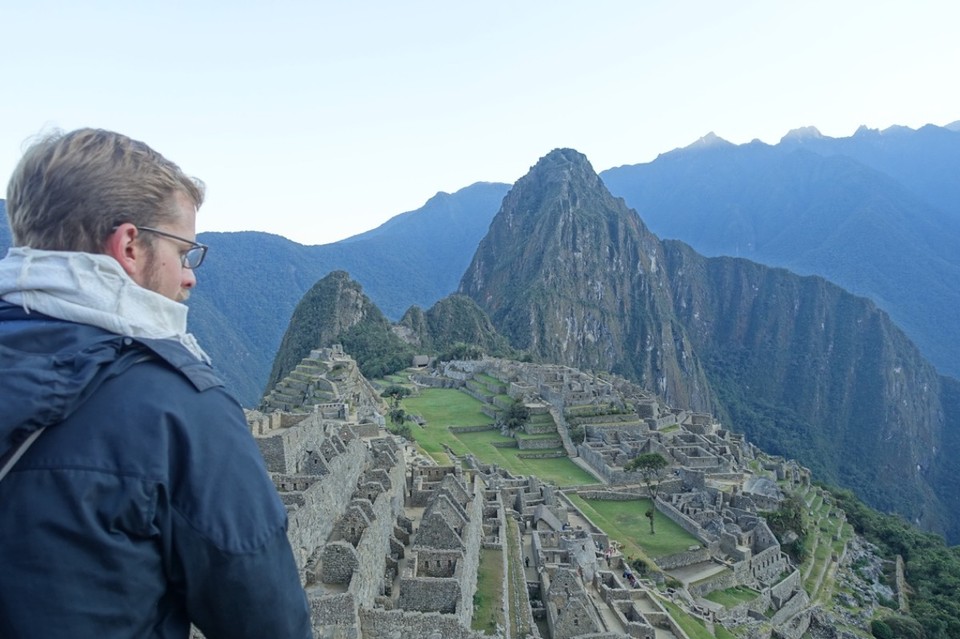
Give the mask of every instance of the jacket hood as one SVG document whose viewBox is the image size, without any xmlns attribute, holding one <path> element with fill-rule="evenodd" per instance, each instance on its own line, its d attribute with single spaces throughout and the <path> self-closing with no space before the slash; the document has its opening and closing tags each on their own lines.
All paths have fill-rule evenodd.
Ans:
<svg viewBox="0 0 960 639">
<path fill-rule="evenodd" d="M 51 318 L 35 313 L 26 313 L 22 308 L 0 301 L 0 434 L 0 459 L 32 432 L 61 422 L 72 414 L 105 381 L 119 374 L 137 362 L 157 358 L 165 361 L 188 377 L 199 390 L 221 384 L 209 367 L 195 358 L 178 343 L 167 340 L 136 339 L 111 333 L 95 327 Z"/>
</svg>

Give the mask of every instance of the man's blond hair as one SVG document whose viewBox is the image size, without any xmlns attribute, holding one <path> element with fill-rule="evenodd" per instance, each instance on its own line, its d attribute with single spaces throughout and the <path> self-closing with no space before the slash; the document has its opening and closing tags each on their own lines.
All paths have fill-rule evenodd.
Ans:
<svg viewBox="0 0 960 639">
<path fill-rule="evenodd" d="M 66 134 L 59 132 L 47 136 L 31 145 L 23 155 L 8 184 L 6 207 L 14 244 L 38 249 L 80 251 L 94 253 L 103 252 L 105 241 L 119 223 L 130 222 L 137 226 L 157 226 L 167 222 L 176 222 L 175 193 L 184 193 L 198 209 L 204 200 L 204 184 L 184 174 L 180 168 L 142 142 L 114 132 L 96 129 L 80 129 Z"/>
</svg>

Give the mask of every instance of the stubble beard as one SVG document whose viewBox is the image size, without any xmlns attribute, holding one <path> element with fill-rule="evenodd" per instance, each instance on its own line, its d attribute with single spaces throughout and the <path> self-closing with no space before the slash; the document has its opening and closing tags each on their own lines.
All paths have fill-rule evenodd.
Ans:
<svg viewBox="0 0 960 639">
<path fill-rule="evenodd" d="M 145 279 L 145 288 L 154 292 L 163 295 L 160 291 L 161 285 L 159 274 L 156 265 L 156 255 L 152 246 L 148 251 L 148 255 L 146 267 L 147 275 Z M 180 286 L 174 300 L 174 301 L 182 303 L 186 302 L 190 294 L 190 290 Z"/>
</svg>

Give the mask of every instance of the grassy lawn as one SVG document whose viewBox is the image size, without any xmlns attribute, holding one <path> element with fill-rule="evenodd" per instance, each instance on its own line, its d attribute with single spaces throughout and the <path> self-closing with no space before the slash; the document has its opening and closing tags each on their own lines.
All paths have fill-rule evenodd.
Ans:
<svg viewBox="0 0 960 639">
<path fill-rule="evenodd" d="M 598 483 L 595 477 L 566 457 L 539 459 L 522 459 L 520 455 L 532 451 L 522 451 L 517 448 L 495 448 L 490 443 L 496 441 L 511 441 L 511 438 L 502 436 L 496 431 L 482 431 L 484 432 L 462 433 L 454 436 L 460 445 L 471 452 L 484 463 L 494 463 L 516 475 L 535 475 L 543 481 L 555 484 L 562 487 Z"/>
<path fill-rule="evenodd" d="M 402 406 L 407 413 L 420 415 L 426 420 L 428 428 L 434 430 L 444 430 L 449 426 L 470 426 L 491 424 L 493 420 L 481 411 L 482 402 L 463 392 L 452 389 L 437 389 L 431 388 L 422 390 L 418 396 L 405 398 L 402 402 Z"/>
<path fill-rule="evenodd" d="M 480 410 L 482 403 L 466 393 L 449 389 L 423 389 L 419 395 L 405 398 L 401 404 L 404 410 L 409 414 L 420 415 L 427 422 L 425 427 L 411 425 L 411 432 L 421 449 L 441 464 L 449 464 L 450 460 L 445 451 L 444 444 L 458 455 L 466 454 L 469 450 L 448 430 L 448 426 L 474 426 L 491 424 L 492 420 Z"/>
<path fill-rule="evenodd" d="M 484 373 L 474 374 L 474 379 L 479 382 L 486 384 L 503 385 L 503 382 L 496 378 L 488 374 Z"/>
<path fill-rule="evenodd" d="M 624 546 L 623 553 L 629 556 L 645 556 L 654 558 L 686 551 L 691 545 L 699 545 L 699 541 L 671 520 L 657 511 L 654 517 L 656 535 L 649 535 L 649 521 L 644 514 L 650 507 L 650 501 L 646 499 L 626 501 L 594 500 L 585 500 L 577 495 L 569 495 L 570 499 L 598 526 Z"/>
<path fill-rule="evenodd" d="M 691 639 L 714 639 L 714 635 L 701 623 L 698 620 L 687 614 L 675 604 L 668 600 L 664 599 L 659 599 L 659 601 L 667 610 L 676 622 Z M 718 625 L 714 627 L 718 630 L 716 637 L 735 637 Z M 726 633 L 722 636 L 719 631 Z"/>
<path fill-rule="evenodd" d="M 478 568 L 477 591 L 474 597 L 474 612 L 472 622 L 472 629 L 483 632 L 494 634 L 498 623 L 503 624 L 502 607 L 503 562 L 502 551 L 497 549 L 482 549 Z"/>
<path fill-rule="evenodd" d="M 524 571 L 521 562 L 520 535 L 517 522 L 509 517 L 506 526 L 508 561 L 508 578 L 510 594 L 508 606 L 514 637 L 528 637 L 530 630 L 527 617 L 530 604 L 526 587 L 526 581 Z"/>
<path fill-rule="evenodd" d="M 747 587 L 740 586 L 711 592 L 704 598 L 729 608 L 752 601 L 757 597 L 759 593 Z"/>
<path fill-rule="evenodd" d="M 481 411 L 482 403 L 466 393 L 451 389 L 424 389 L 419 396 L 405 398 L 402 404 L 407 413 L 421 415 L 426 421 L 426 427 L 411 425 L 411 432 L 421 449 L 442 464 L 451 463 L 444 450 L 444 445 L 457 455 L 471 453 L 484 463 L 496 464 L 516 475 L 537 475 L 541 480 L 562 486 L 597 484 L 596 478 L 566 457 L 542 459 L 524 459 L 519 457 L 520 451 L 516 448 L 495 448 L 491 442 L 512 442 L 511 438 L 505 437 L 495 430 L 456 434 L 449 431 L 449 426 L 474 426 L 492 424 L 492 419 Z"/>
</svg>

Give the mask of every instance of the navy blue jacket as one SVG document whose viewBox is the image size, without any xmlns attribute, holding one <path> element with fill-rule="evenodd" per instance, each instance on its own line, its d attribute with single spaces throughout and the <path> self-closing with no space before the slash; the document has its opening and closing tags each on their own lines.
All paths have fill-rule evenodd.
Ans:
<svg viewBox="0 0 960 639">
<path fill-rule="evenodd" d="M 89 326 L 52 319 L 0 301 L 0 457 L 7 455 L 16 442 L 35 428 L 48 427 L 0 483 L 0 637 L 7 639 L 186 638 L 192 621 L 209 639 L 310 638 L 309 608 L 286 535 L 287 517 L 238 404 L 224 389 L 214 372 L 175 341 L 126 338 Z"/>
</svg>

